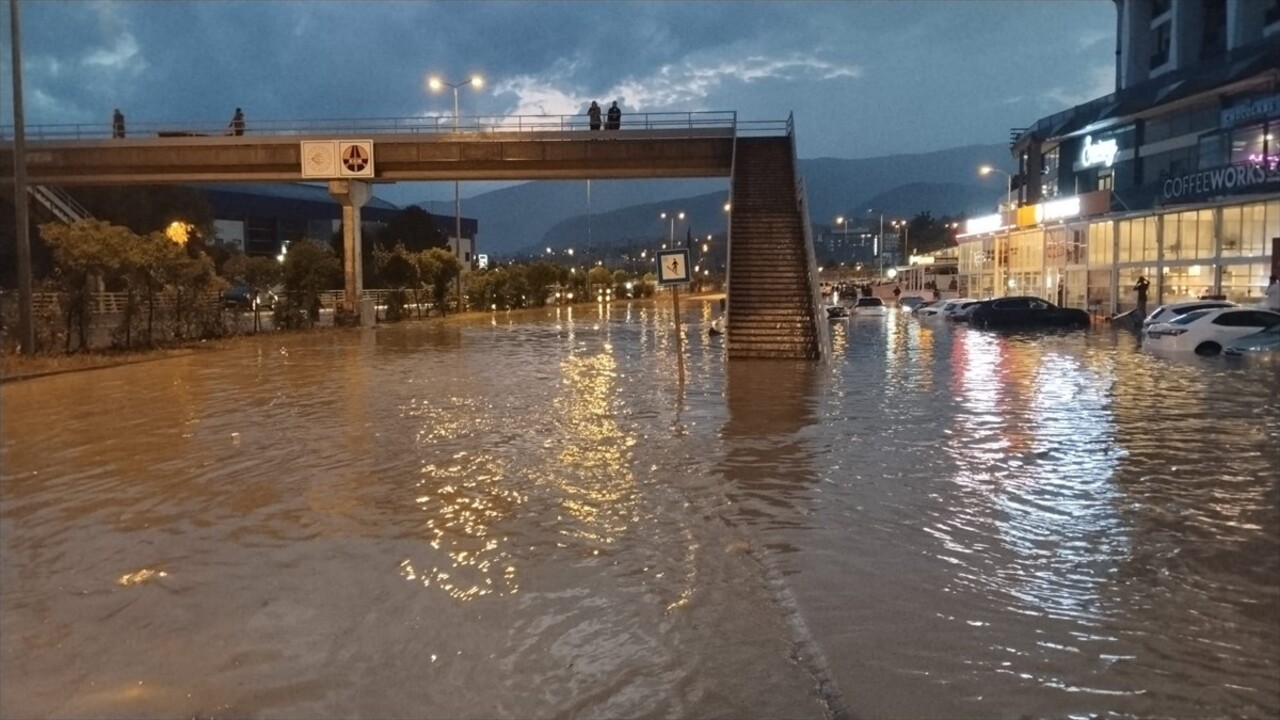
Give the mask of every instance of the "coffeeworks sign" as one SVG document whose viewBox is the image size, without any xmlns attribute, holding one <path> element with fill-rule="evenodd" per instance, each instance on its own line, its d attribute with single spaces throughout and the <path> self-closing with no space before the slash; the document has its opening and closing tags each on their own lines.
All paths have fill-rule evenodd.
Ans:
<svg viewBox="0 0 1280 720">
<path fill-rule="evenodd" d="M 1208 169 L 1186 175 L 1167 178 L 1162 184 L 1162 193 L 1165 200 L 1181 200 L 1204 196 L 1222 195 L 1265 190 L 1268 185 L 1280 183 L 1280 170 L 1270 170 L 1262 164 L 1246 163 Z"/>
</svg>

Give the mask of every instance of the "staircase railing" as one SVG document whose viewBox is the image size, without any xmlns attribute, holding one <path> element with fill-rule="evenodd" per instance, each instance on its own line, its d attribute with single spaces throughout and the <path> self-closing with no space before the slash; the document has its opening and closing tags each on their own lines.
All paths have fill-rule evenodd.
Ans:
<svg viewBox="0 0 1280 720">
<path fill-rule="evenodd" d="M 72 197 L 60 188 L 53 186 L 29 185 L 27 189 L 29 194 L 43 205 L 56 217 L 63 222 L 70 224 L 78 220 L 92 219 L 92 214 Z"/>
<path fill-rule="evenodd" d="M 796 141 L 793 117 L 789 113 L 787 125 L 792 157 L 792 165 L 795 179 L 796 197 L 802 228 L 805 253 L 807 265 L 807 277 L 810 289 L 810 312 L 817 339 L 819 360 L 828 360 L 830 356 L 830 332 L 822 304 L 819 278 L 808 211 L 806 186 L 800 174 L 798 160 L 796 154 Z"/>
<path fill-rule="evenodd" d="M 734 184 L 736 180 L 736 160 L 738 145 L 738 137 L 735 133 L 731 153 L 730 176 L 728 200 L 728 209 L 726 221 L 725 277 L 725 302 L 722 316 L 724 325 L 727 331 L 724 336 L 726 349 L 732 345 L 732 329 L 727 327 L 730 316 L 732 292 L 731 286 L 732 270 L 732 264 L 734 201 Z"/>
</svg>

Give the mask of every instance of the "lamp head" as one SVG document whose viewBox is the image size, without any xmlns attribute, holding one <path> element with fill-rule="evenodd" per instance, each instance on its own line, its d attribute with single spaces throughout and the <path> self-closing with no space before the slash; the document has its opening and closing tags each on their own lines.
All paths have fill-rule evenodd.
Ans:
<svg viewBox="0 0 1280 720">
<path fill-rule="evenodd" d="M 473 75 L 469 80 L 470 84 L 472 84 L 475 88 L 479 89 L 484 86 L 484 80 L 482 76 L 477 75 Z"/>
<path fill-rule="evenodd" d="M 442 89 L 443 85 L 441 78 L 432 76 L 428 79 L 428 85 L 431 90 L 436 91 Z"/>
<path fill-rule="evenodd" d="M 984 165 L 979 168 L 979 174 L 984 176 L 989 174 L 993 172 L 994 168 L 988 165 Z"/>
</svg>

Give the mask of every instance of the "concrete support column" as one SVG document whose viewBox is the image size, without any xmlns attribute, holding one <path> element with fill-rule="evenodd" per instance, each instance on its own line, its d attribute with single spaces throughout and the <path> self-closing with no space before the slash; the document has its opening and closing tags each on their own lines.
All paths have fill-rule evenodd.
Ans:
<svg viewBox="0 0 1280 720">
<path fill-rule="evenodd" d="M 330 180 L 329 185 L 329 192 L 342 206 L 342 219 L 344 248 L 345 308 L 348 312 L 358 313 L 360 309 L 360 301 L 363 288 L 362 277 L 361 209 L 372 196 L 368 182 L 353 180 Z"/>
</svg>

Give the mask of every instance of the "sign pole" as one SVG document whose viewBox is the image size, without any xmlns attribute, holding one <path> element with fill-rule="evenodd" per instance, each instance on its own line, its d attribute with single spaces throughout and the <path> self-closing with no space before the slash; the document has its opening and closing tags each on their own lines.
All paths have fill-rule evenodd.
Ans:
<svg viewBox="0 0 1280 720">
<path fill-rule="evenodd" d="M 673 312 L 676 337 L 676 345 L 678 361 L 678 375 L 679 383 L 683 386 L 685 376 L 683 342 L 683 336 L 680 315 L 678 285 L 672 285 Z"/>
</svg>

